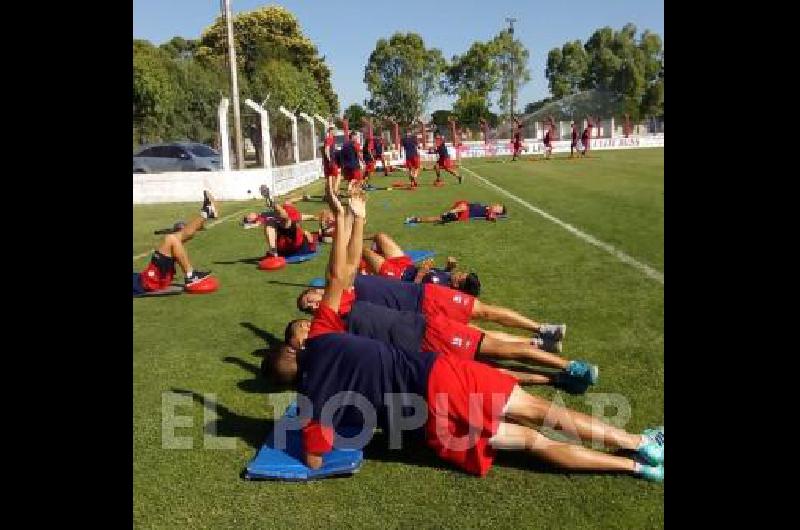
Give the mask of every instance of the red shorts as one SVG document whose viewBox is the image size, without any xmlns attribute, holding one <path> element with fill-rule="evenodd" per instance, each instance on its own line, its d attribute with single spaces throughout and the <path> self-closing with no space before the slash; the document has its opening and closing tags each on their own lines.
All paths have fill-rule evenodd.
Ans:
<svg viewBox="0 0 800 530">
<path fill-rule="evenodd" d="M 516 379 L 487 365 L 451 356 L 439 355 L 432 366 L 428 382 L 428 419 L 425 426 L 427 443 L 441 458 L 452 463 L 466 471 L 484 477 L 492 465 L 495 453 L 489 442 L 496 432 L 500 423 L 503 409 L 516 385 Z"/>
<path fill-rule="evenodd" d="M 420 167 L 420 160 L 419 156 L 414 156 L 416 157 L 411 157 L 406 159 L 405 163 L 405 167 L 408 169 L 419 169 Z"/>
<path fill-rule="evenodd" d="M 161 259 L 163 267 L 159 267 L 152 259 L 146 268 L 140 274 L 140 281 L 143 288 L 147 291 L 153 291 L 165 289 L 170 286 L 175 274 L 174 259 L 166 256 L 162 256 L 154 259 Z M 169 266 L 168 260 L 172 260 L 171 266 Z"/>
<path fill-rule="evenodd" d="M 451 320 L 440 315 L 436 315 L 426 318 L 426 327 L 421 346 L 421 351 L 430 351 L 445 355 L 452 355 L 464 359 L 473 359 L 478 352 L 484 334 L 480 331 L 465 324 Z"/>
<path fill-rule="evenodd" d="M 323 163 L 324 175 L 327 177 L 334 177 L 339 176 L 339 170 L 338 166 L 334 163 L 328 164 Z"/>
<path fill-rule="evenodd" d="M 372 161 L 365 164 L 365 171 L 368 172 L 374 172 L 376 167 L 376 162 L 374 161 Z"/>
<path fill-rule="evenodd" d="M 454 163 L 452 159 L 451 158 L 447 158 L 445 159 L 441 159 L 437 160 L 437 164 L 440 168 L 451 171 L 454 170 Z"/>
<path fill-rule="evenodd" d="M 399 280 L 406 268 L 413 265 L 413 260 L 409 257 L 404 255 L 398 257 L 386 258 L 380 267 L 378 274 L 381 276 L 396 278 Z"/>
<path fill-rule="evenodd" d="M 363 180 L 363 176 L 360 168 L 350 169 L 344 168 L 342 171 L 345 180 Z"/>
<path fill-rule="evenodd" d="M 431 283 L 423 284 L 422 314 L 427 318 L 431 318 L 440 315 L 460 323 L 467 324 L 471 317 L 475 301 L 475 297 L 457 290 L 447 287 Z"/>
</svg>

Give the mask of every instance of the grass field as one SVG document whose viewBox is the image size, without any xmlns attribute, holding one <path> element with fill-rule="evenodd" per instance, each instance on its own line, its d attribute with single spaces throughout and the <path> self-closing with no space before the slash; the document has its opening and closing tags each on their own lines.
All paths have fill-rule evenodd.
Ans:
<svg viewBox="0 0 800 530">
<path fill-rule="evenodd" d="M 260 209 L 260 203 L 224 203 L 222 216 L 243 212 L 199 234 L 188 246 L 196 268 L 212 270 L 222 283 L 219 292 L 204 296 L 181 296 L 134 300 L 134 521 L 136 527 L 369 527 L 373 528 L 582 527 L 650 528 L 663 527 L 663 487 L 624 476 L 565 474 L 540 467 L 530 458 L 501 455 L 485 479 L 476 479 L 438 462 L 431 455 L 388 452 L 377 438 L 366 450 L 367 461 L 355 477 L 301 484 L 245 481 L 239 475 L 269 431 L 273 402 L 281 411 L 292 395 L 270 395 L 257 374 L 267 335 L 281 336 L 287 320 L 300 316 L 294 303 L 300 284 L 322 274 L 330 247 L 314 261 L 267 273 L 246 260 L 265 253 L 262 231 L 242 229 L 237 223 L 245 211 Z M 564 355 L 592 360 L 601 367 L 600 381 L 591 393 L 621 393 L 630 403 L 631 417 L 625 427 L 635 432 L 663 422 L 663 285 L 466 175 L 465 184 L 432 188 L 432 172 L 422 173 L 423 190 L 371 192 L 367 231 L 386 230 L 407 248 L 435 250 L 440 260 L 451 254 L 480 274 L 484 300 L 509 306 L 541 320 L 569 324 Z M 503 163 L 480 159 L 466 161 L 465 166 L 514 194 L 658 270 L 663 272 L 663 149 L 594 152 L 592 159 Z M 484 202 L 501 201 L 509 205 L 510 219 L 496 223 L 481 222 L 407 228 L 401 222 L 407 214 L 438 214 L 458 198 Z M 135 206 L 133 255 L 140 255 L 155 245 L 154 229 L 194 215 L 199 204 Z M 193 406 L 179 407 L 176 412 L 193 417 L 193 426 L 176 429 L 178 435 L 192 438 L 194 449 L 162 449 L 162 394 L 172 390 L 194 394 Z M 234 437 L 235 449 L 207 449 L 202 446 L 205 424 L 216 426 L 218 436 Z M 568 406 L 587 412 L 593 410 L 587 396 L 558 395 Z M 218 419 L 204 418 L 203 394 L 215 394 Z M 550 388 L 528 387 L 528 391 L 551 398 L 558 393 Z M 321 203 L 299 203 L 303 212 L 316 213 Z M 134 271 L 146 265 L 147 256 L 133 259 Z M 399 173 L 375 181 L 380 184 L 404 178 Z M 319 193 L 322 187 L 318 182 L 309 191 Z"/>
</svg>

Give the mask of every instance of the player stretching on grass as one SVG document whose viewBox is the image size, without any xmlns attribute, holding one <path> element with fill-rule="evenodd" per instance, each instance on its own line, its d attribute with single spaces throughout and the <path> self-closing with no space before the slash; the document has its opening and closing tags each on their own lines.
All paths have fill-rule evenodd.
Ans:
<svg viewBox="0 0 800 530">
<path fill-rule="evenodd" d="M 591 417 L 528 394 L 519 387 L 515 378 L 489 366 L 456 356 L 422 351 L 411 353 L 377 340 L 347 333 L 340 316 L 342 297 L 353 284 L 359 254 L 353 246 L 360 245 L 366 214 L 363 198 L 357 194 L 351 199 L 347 215 L 341 207 L 334 207 L 337 219 L 337 233 L 327 272 L 327 284 L 310 325 L 303 349 L 282 348 L 266 365 L 266 371 L 274 381 L 291 385 L 310 402 L 310 411 L 301 407 L 303 462 L 313 470 L 322 467 L 324 455 L 340 443 L 334 434 L 340 427 L 375 428 L 361 411 L 367 405 L 385 432 L 394 433 L 400 429 L 390 412 L 398 405 L 414 403 L 410 396 L 419 397 L 426 413 L 424 428 L 426 442 L 439 457 L 470 473 L 484 477 L 491 467 L 496 450 L 518 450 L 526 452 L 564 470 L 626 473 L 655 481 L 663 481 L 664 442 L 663 429 L 648 430 L 641 434 L 632 434 Z M 537 426 L 557 426 L 576 441 L 600 443 L 607 447 L 630 452 L 634 456 L 618 456 L 590 449 L 578 444 L 552 440 L 540 433 Z M 328 415 L 333 402 L 336 413 Z"/>
<path fill-rule="evenodd" d="M 402 140 L 402 147 L 404 151 L 405 162 L 405 166 L 408 171 L 412 189 L 417 188 L 418 184 L 418 177 L 420 169 L 420 157 L 418 152 L 417 141 L 411 129 L 407 129 L 405 137 Z"/>
<path fill-rule="evenodd" d="M 266 185 L 262 185 L 260 190 L 266 201 L 269 208 L 274 210 L 278 218 L 269 220 L 264 225 L 264 230 L 267 247 L 266 257 L 287 257 L 299 254 L 306 254 L 316 251 L 317 237 L 302 229 L 299 223 L 304 220 L 312 220 L 317 218 L 313 215 L 301 214 L 289 200 L 281 204 L 275 204 L 271 196 L 270 190 Z M 336 177 L 328 177 L 333 181 Z M 294 199 L 294 202 L 301 199 Z"/>
<path fill-rule="evenodd" d="M 495 222 L 498 216 L 508 214 L 505 205 L 496 203 L 495 204 L 487 205 L 480 203 L 470 203 L 464 200 L 461 200 L 454 203 L 449 210 L 438 216 L 433 216 L 423 217 L 415 216 L 407 217 L 404 222 L 405 224 L 428 223 L 438 223 L 443 224 L 455 221 L 468 221 L 472 219 L 483 219 Z"/>
<path fill-rule="evenodd" d="M 432 260 L 427 260 L 418 267 L 413 262 L 404 252 L 402 248 L 388 234 L 380 232 L 368 238 L 373 241 L 376 249 L 363 248 L 362 255 L 367 265 L 367 270 L 373 274 L 408 282 L 419 283 L 433 283 L 447 286 L 474 296 L 479 296 L 481 285 L 477 275 L 473 272 L 468 273 L 455 270 L 456 262 L 455 258 L 448 258 L 447 269 L 434 269 Z"/>
<path fill-rule="evenodd" d="M 210 192 L 204 190 L 204 201 L 200 211 L 200 216 L 192 220 L 174 233 L 167 234 L 152 255 L 149 264 L 138 276 L 138 280 L 134 281 L 133 290 L 134 294 L 163 290 L 170 286 L 176 272 L 175 263 L 179 265 L 185 274 L 185 285 L 189 286 L 208 276 L 210 272 L 202 272 L 193 269 L 186 249 L 184 244 L 194 237 L 195 233 L 203 228 L 206 220 L 218 217 L 220 212 Z"/>
<path fill-rule="evenodd" d="M 438 132 L 435 134 L 436 146 L 436 151 L 438 158 L 434 166 L 434 170 L 436 174 L 436 179 L 433 185 L 439 185 L 443 184 L 441 179 L 440 170 L 446 171 L 458 179 L 459 184 L 463 182 L 463 177 L 454 171 L 454 164 L 452 159 L 449 154 L 444 138 Z"/>
</svg>

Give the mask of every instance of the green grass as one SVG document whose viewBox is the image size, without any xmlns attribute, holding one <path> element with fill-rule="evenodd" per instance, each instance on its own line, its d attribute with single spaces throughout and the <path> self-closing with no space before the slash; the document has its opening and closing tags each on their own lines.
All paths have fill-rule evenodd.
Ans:
<svg viewBox="0 0 800 530">
<path fill-rule="evenodd" d="M 136 527 L 371 527 L 375 528 L 576 527 L 650 528 L 663 526 L 663 487 L 623 476 L 564 474 L 537 467 L 532 459 L 499 457 L 486 479 L 473 478 L 426 456 L 388 453 L 375 443 L 367 449 L 370 457 L 355 477 L 301 484 L 244 481 L 239 475 L 268 432 L 273 401 L 279 413 L 292 395 L 270 395 L 257 375 L 264 332 L 280 336 L 287 321 L 299 315 L 293 302 L 300 288 L 283 283 L 302 283 L 323 272 L 329 249 L 314 261 L 267 273 L 239 260 L 264 255 L 261 231 L 241 229 L 237 216 L 199 234 L 188 246 L 196 268 L 213 270 L 222 286 L 214 295 L 134 299 L 134 519 Z M 370 193 L 368 230 L 386 230 L 408 248 L 433 249 L 441 259 L 452 254 L 479 273 L 485 289 L 481 299 L 509 306 L 541 320 L 569 323 L 565 355 L 592 360 L 601 366 L 600 384 L 592 392 L 622 394 L 630 403 L 631 417 L 625 427 L 634 431 L 663 422 L 663 285 L 467 176 L 462 186 Z M 489 160 L 468 160 L 465 166 L 557 217 L 663 271 L 663 149 L 595 152 L 590 160 L 500 163 Z M 218 421 L 205 420 L 201 403 L 177 411 L 193 417 L 193 426 L 175 431 L 194 440 L 193 450 L 162 449 L 162 393 L 175 390 L 216 395 Z M 434 215 L 461 197 L 485 202 L 506 201 L 511 219 L 494 224 L 481 222 L 405 229 L 401 219 L 410 214 Z M 134 207 L 134 256 L 153 246 L 152 230 L 192 215 L 199 205 L 160 205 Z M 235 450 L 203 449 L 204 424 L 216 424 L 218 435 L 235 438 Z M 558 399 L 575 409 L 592 412 L 587 397 L 557 394 Z M 259 207 L 254 202 L 224 204 L 222 215 Z M 549 397 L 557 396 L 551 388 L 529 387 L 530 392 Z M 317 212 L 320 203 L 299 203 L 302 212 Z M 133 260 L 135 271 L 146 265 L 145 257 Z M 404 177 L 397 174 L 376 181 L 384 184 Z M 422 181 L 429 184 L 433 174 L 424 171 Z M 319 193 L 320 183 L 309 188 Z"/>
</svg>

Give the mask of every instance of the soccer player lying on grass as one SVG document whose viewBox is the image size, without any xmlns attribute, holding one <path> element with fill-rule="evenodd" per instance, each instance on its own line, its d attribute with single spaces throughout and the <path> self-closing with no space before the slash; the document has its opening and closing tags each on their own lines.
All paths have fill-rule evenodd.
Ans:
<svg viewBox="0 0 800 530">
<path fill-rule="evenodd" d="M 364 301 L 402 311 L 418 312 L 431 319 L 438 315 L 467 325 L 474 320 L 490 321 L 508 327 L 526 330 L 533 334 L 533 340 L 504 334 L 506 338 L 527 343 L 533 342 L 544 350 L 554 352 L 560 352 L 567 325 L 540 323 L 532 320 L 510 309 L 481 302 L 473 296 L 450 288 L 432 283 L 422 284 L 398 281 L 384 277 L 358 274 L 349 288 L 339 298 L 341 305 L 339 313 L 347 313 L 355 301 Z M 298 308 L 302 311 L 312 314 L 318 309 L 325 290 L 318 288 L 308 288 L 301 292 L 297 300 Z"/>
<path fill-rule="evenodd" d="M 204 190 L 204 202 L 200 210 L 200 216 L 192 220 L 175 233 L 167 234 L 153 253 L 149 264 L 139 275 L 139 283 L 144 291 L 157 291 L 165 289 L 170 286 L 175 274 L 175 262 L 179 265 L 184 273 L 186 286 L 191 285 L 208 276 L 210 272 L 202 272 L 193 269 L 185 245 L 194 235 L 197 231 L 203 228 L 206 220 L 218 217 L 220 212 L 210 192 Z"/>
<path fill-rule="evenodd" d="M 282 348 L 265 366 L 272 381 L 293 386 L 306 399 L 301 401 L 303 459 L 309 468 L 319 469 L 325 455 L 339 442 L 334 435 L 344 427 L 363 428 L 368 434 L 378 425 L 391 435 L 403 428 L 397 424 L 404 404 L 421 409 L 416 428 L 423 427 L 427 444 L 443 459 L 474 475 L 485 476 L 491 467 L 496 450 L 522 450 L 564 470 L 625 473 L 656 481 L 663 481 L 664 439 L 662 430 L 652 429 L 640 434 L 632 434 L 584 414 L 570 410 L 529 394 L 519 387 L 515 378 L 489 366 L 455 356 L 422 351 L 410 353 L 380 341 L 347 333 L 340 316 L 341 297 L 354 282 L 358 253 L 353 245 L 360 245 L 366 213 L 364 198 L 357 193 L 350 201 L 347 216 L 341 207 L 333 207 L 337 218 L 337 228 L 327 274 L 327 285 L 310 327 L 303 349 Z M 599 443 L 613 449 L 629 451 L 631 456 L 612 455 L 575 444 L 552 440 L 527 425 L 561 427 L 565 433 L 578 440 Z M 325 413 L 332 403 L 337 405 L 332 415 Z M 365 408 L 375 414 L 363 414 Z"/>
<path fill-rule="evenodd" d="M 434 283 L 447 286 L 474 296 L 479 296 L 481 284 L 475 272 L 468 273 L 454 270 L 456 263 L 455 258 L 448 258 L 448 265 L 446 269 L 433 268 L 433 260 L 426 260 L 419 267 L 414 264 L 411 258 L 406 255 L 401 247 L 386 233 L 380 232 L 368 238 L 375 242 L 376 250 L 364 247 L 362 254 L 367 266 L 367 270 L 373 274 L 414 283 Z"/>
<path fill-rule="evenodd" d="M 441 134 L 437 132 L 435 135 L 436 151 L 438 158 L 433 168 L 436 174 L 436 178 L 434 184 L 441 184 L 442 182 L 440 170 L 446 171 L 458 179 L 460 185 L 463 181 L 463 177 L 454 171 L 455 166 L 452 159 L 449 154 L 447 147 Z"/>
<path fill-rule="evenodd" d="M 444 224 L 449 222 L 460 221 L 466 222 L 472 219 L 484 219 L 490 221 L 495 221 L 499 215 L 507 215 L 507 210 L 505 205 L 497 203 L 488 205 L 481 203 L 470 203 L 465 200 L 461 200 L 454 203 L 449 210 L 438 216 L 421 217 L 417 216 L 406 217 L 404 224 L 427 223 L 435 223 Z"/>
<path fill-rule="evenodd" d="M 266 185 L 261 185 L 261 192 L 267 202 L 268 207 L 275 210 L 278 218 L 267 222 L 264 226 L 265 237 L 268 248 L 266 256 L 274 257 L 278 256 L 287 257 L 299 254 L 306 254 L 316 251 L 317 237 L 302 229 L 299 223 L 303 220 L 316 219 L 314 215 L 302 214 L 288 201 L 277 205 L 272 199 L 270 191 Z"/>
</svg>

